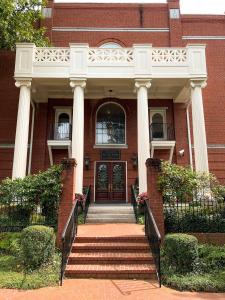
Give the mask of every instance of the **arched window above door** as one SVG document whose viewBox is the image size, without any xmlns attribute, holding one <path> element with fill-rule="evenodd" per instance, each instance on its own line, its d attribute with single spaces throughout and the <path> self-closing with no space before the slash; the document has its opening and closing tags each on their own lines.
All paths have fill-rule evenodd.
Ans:
<svg viewBox="0 0 225 300">
<path fill-rule="evenodd" d="M 106 48 L 104 49 L 108 48 L 113 49 L 111 48 L 115 49 L 114 48 L 116 49 L 117 48 L 121 48 L 123 47 L 119 44 L 114 42 L 109 42 L 105 43 L 99 46 L 101 47 L 98 48 Z"/>
<path fill-rule="evenodd" d="M 111 102 L 107 103 L 106 103 L 99 107 L 97 111 L 96 118 L 96 145 L 124 145 L 126 141 L 125 140 L 125 134 L 126 122 L 125 113 L 123 109 L 119 104 Z"/>
</svg>

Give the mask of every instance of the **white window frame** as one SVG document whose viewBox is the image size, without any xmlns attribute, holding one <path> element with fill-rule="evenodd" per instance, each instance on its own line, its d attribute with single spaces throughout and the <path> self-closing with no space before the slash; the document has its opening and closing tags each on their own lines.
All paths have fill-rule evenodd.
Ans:
<svg viewBox="0 0 225 300">
<path fill-rule="evenodd" d="M 167 108 L 154 107 L 150 107 L 149 110 L 149 123 L 151 126 L 152 122 L 152 118 L 156 113 L 160 114 L 163 118 L 163 124 L 164 124 L 168 123 L 166 121 L 166 112 Z M 154 138 L 154 140 L 167 140 L 167 130 L 166 132 L 164 125 L 163 127 L 163 138 Z"/>
<path fill-rule="evenodd" d="M 107 101 L 109 102 L 104 102 L 104 103 L 100 105 L 96 111 L 95 118 L 95 143 L 94 148 L 127 148 L 127 143 L 126 145 L 127 137 L 127 119 L 126 112 L 123 106 L 120 104 L 116 102 L 112 101 Z M 103 144 L 97 143 L 96 128 L 97 122 L 97 118 L 98 112 L 105 104 L 114 104 L 118 106 L 123 110 L 125 118 L 125 140 L 123 144 Z"/>
<path fill-rule="evenodd" d="M 65 113 L 69 115 L 69 124 L 72 124 L 72 107 L 54 107 L 55 111 L 55 120 L 54 124 L 56 125 L 53 127 L 56 128 L 56 126 L 59 122 L 59 118 L 60 114 Z M 55 129 L 54 130 L 54 136 L 55 134 Z"/>
</svg>

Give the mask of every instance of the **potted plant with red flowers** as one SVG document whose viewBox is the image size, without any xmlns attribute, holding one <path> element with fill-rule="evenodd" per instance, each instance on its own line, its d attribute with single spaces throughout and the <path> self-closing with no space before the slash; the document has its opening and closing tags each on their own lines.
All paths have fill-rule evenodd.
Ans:
<svg viewBox="0 0 225 300">
<path fill-rule="evenodd" d="M 148 196 L 147 192 L 142 192 L 144 193 L 139 194 L 136 199 L 138 207 L 138 212 L 139 214 L 143 214 L 144 213 L 144 209 L 145 201 L 147 201 L 149 199 Z"/>
<path fill-rule="evenodd" d="M 75 198 L 78 202 L 78 211 L 80 214 L 82 210 L 83 211 L 85 207 L 86 196 L 82 194 L 78 193 L 76 193 L 75 196 Z"/>
</svg>

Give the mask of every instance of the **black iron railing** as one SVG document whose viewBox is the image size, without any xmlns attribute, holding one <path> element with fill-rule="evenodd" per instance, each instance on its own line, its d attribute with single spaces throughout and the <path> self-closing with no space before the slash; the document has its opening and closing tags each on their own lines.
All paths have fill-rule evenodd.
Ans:
<svg viewBox="0 0 225 300">
<path fill-rule="evenodd" d="M 50 141 L 51 140 L 71 140 L 72 136 L 72 125 L 69 123 L 54 123 L 50 129 L 49 136 Z"/>
<path fill-rule="evenodd" d="M 89 185 L 85 190 L 84 192 L 86 200 L 85 198 L 85 204 L 83 208 L 84 218 L 84 223 L 86 222 L 87 212 L 88 214 L 88 209 L 90 204 L 91 190 L 91 185 Z"/>
<path fill-rule="evenodd" d="M 209 194 L 208 190 L 208 195 L 203 193 L 203 194 L 196 192 L 196 196 L 192 198 L 185 199 L 185 197 L 181 197 L 176 199 L 171 198 L 166 201 L 164 198 L 164 217 L 165 229 L 166 233 L 173 232 L 209 232 L 213 233 L 218 232 L 225 233 L 225 199 L 218 199 Z"/>
<path fill-rule="evenodd" d="M 154 261 L 156 268 L 157 278 L 158 276 L 159 287 L 161 287 L 161 275 L 160 258 L 160 254 L 161 236 L 155 220 L 148 203 L 145 200 L 144 204 L 145 220 L 145 235 L 147 236 Z"/>
<path fill-rule="evenodd" d="M 175 137 L 174 128 L 171 124 L 165 123 L 151 123 L 150 128 L 150 141 L 159 140 L 163 140 L 170 141 L 175 140 Z"/>
<path fill-rule="evenodd" d="M 26 199 L 22 199 L 18 197 L 13 202 L 4 204 L 0 203 L 0 232 L 4 232 L 11 231 L 13 232 L 20 231 L 24 228 L 31 225 L 43 225 L 50 226 L 56 228 L 57 226 L 57 211 L 52 207 L 49 208 L 42 205 L 35 204 L 32 210 L 28 205 Z"/>
<path fill-rule="evenodd" d="M 75 200 L 75 202 L 72 208 L 70 215 L 63 231 L 61 240 L 62 246 L 62 256 L 61 265 L 60 284 L 62 285 L 63 278 L 69 255 L 71 251 L 72 245 L 75 240 L 77 234 L 78 218 L 78 204 L 79 204 L 77 200 Z"/>
<path fill-rule="evenodd" d="M 133 207 L 134 212 L 136 220 L 136 224 L 137 222 L 138 212 L 137 203 L 136 199 L 138 195 L 138 188 L 133 185 L 131 185 L 131 203 Z"/>
</svg>

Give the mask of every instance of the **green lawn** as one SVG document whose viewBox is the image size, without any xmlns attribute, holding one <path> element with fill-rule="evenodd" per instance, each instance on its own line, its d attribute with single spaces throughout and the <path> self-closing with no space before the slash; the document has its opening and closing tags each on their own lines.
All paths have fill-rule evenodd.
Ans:
<svg viewBox="0 0 225 300">
<path fill-rule="evenodd" d="M 225 271 L 219 271 L 219 270 L 216 272 L 200 274 L 191 274 L 183 275 L 175 274 L 167 276 L 163 276 L 163 284 L 169 287 L 182 291 L 194 291 L 215 292 L 225 292 Z"/>
<path fill-rule="evenodd" d="M 58 285 L 59 280 L 60 266 L 61 261 L 60 258 L 60 254 L 56 253 L 54 256 L 53 262 L 38 269 L 33 271 L 29 271 L 25 270 L 19 258 L 19 256 L 14 245 L 15 241 L 19 238 L 20 234 L 18 233 L 1 233 L 0 236 L 0 288 L 5 288 L 28 289 L 34 289 L 47 286 L 53 286 Z"/>
</svg>

